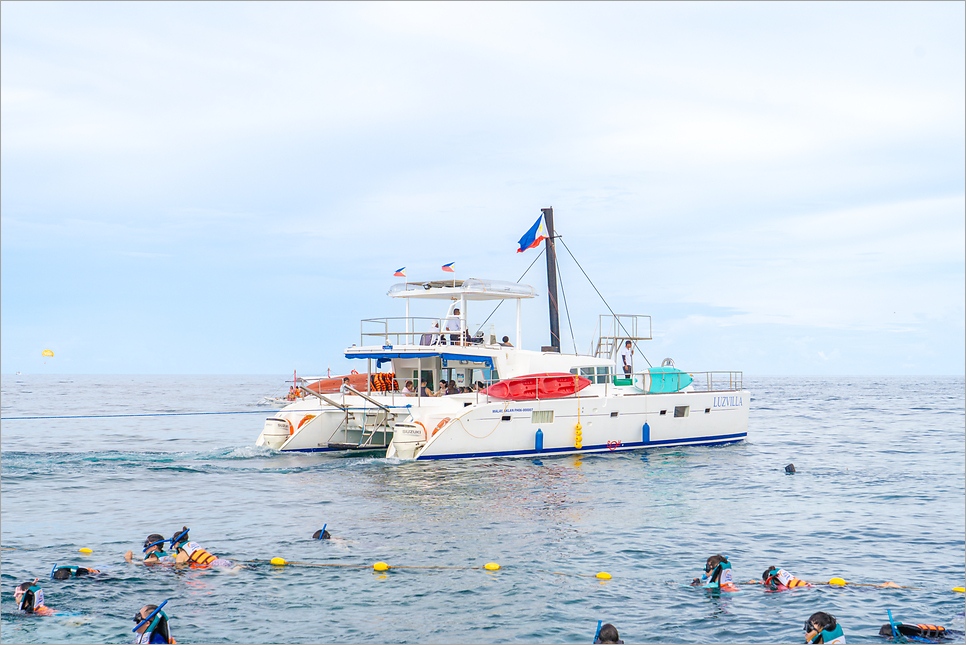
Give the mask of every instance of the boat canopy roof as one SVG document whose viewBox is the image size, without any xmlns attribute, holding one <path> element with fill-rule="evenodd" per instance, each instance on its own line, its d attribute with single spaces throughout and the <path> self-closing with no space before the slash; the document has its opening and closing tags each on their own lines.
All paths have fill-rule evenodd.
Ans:
<svg viewBox="0 0 966 645">
<path fill-rule="evenodd" d="M 468 278 L 463 280 L 458 279 L 397 283 L 390 288 L 388 295 L 395 298 L 410 298 L 458 300 L 462 298 L 466 300 L 498 300 L 532 298 L 538 295 L 531 285 L 502 281 Z"/>
<path fill-rule="evenodd" d="M 384 363 L 396 358 L 402 359 L 423 358 L 431 358 L 438 357 L 446 361 L 464 361 L 472 363 L 482 363 L 493 369 L 493 361 L 491 357 L 486 355 L 466 354 L 435 351 L 402 351 L 390 349 L 375 350 L 370 348 L 359 348 L 354 350 L 348 350 L 345 354 L 346 359 L 376 359 L 378 368 Z"/>
</svg>

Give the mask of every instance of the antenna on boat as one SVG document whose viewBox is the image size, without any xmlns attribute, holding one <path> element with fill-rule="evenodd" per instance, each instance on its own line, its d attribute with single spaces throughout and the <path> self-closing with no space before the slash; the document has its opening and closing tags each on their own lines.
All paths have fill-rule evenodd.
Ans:
<svg viewBox="0 0 966 645">
<path fill-rule="evenodd" d="M 553 214 L 553 207 L 541 209 L 547 228 L 548 236 L 546 240 L 548 292 L 550 324 L 550 339 L 551 351 L 560 352 L 559 312 L 557 293 L 556 259 L 554 243 Z"/>
</svg>

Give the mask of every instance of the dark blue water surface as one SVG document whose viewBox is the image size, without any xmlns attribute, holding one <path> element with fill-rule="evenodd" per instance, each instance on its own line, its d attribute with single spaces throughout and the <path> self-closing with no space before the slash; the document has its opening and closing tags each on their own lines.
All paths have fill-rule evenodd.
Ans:
<svg viewBox="0 0 966 645">
<path fill-rule="evenodd" d="M 950 590 L 965 585 L 964 382 L 963 378 L 746 378 L 752 396 L 749 441 L 734 445 L 571 457 L 407 463 L 366 456 L 283 455 L 252 447 L 270 410 L 254 404 L 285 387 L 282 377 L 68 376 L 3 376 L 2 381 L 2 610 L 0 636 L 4 643 L 118 643 L 131 641 L 132 615 L 140 606 L 170 598 L 166 609 L 177 642 L 310 643 L 476 643 L 591 642 L 598 619 L 615 624 L 626 642 L 709 643 L 803 642 L 802 622 L 816 610 L 836 615 L 850 642 L 884 642 L 876 636 L 890 608 L 897 620 L 964 629 L 964 595 Z M 192 538 L 219 556 L 248 561 L 281 557 L 291 562 L 349 565 L 344 567 L 258 564 L 236 573 L 128 565 L 121 555 L 155 532 L 168 536 L 187 524 Z M 768 565 L 780 565 L 806 580 L 878 584 L 887 581 L 918 589 L 819 586 L 785 593 L 767 593 L 757 584 L 719 597 L 683 584 L 701 573 L 705 559 L 716 552 L 730 556 L 737 581 L 757 580 Z M 40 576 L 49 606 L 67 613 L 46 618 L 18 615 L 12 597 L 15 584 Z M 16 420 L 12 417 L 261 410 L 262 414 Z M 50 581 L 53 563 L 91 566 L 107 573 L 104 580 Z M 325 522 L 336 540 L 320 542 L 310 538 Z M 384 574 L 370 568 L 378 560 L 397 567 Z M 476 568 L 489 561 L 502 565 L 496 573 Z M 791 461 L 800 472 L 784 474 Z"/>
</svg>

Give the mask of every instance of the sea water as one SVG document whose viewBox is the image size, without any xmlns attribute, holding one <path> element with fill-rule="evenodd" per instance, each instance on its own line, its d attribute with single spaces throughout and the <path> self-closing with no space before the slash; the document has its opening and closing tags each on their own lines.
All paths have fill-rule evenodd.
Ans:
<svg viewBox="0 0 966 645">
<path fill-rule="evenodd" d="M 279 454 L 253 445 L 271 408 L 256 405 L 264 397 L 288 390 L 283 377 L 109 376 L 2 376 L 2 610 L 0 636 L 4 643 L 119 643 L 131 641 L 132 615 L 143 605 L 165 601 L 173 636 L 181 643 L 481 643 L 592 642 L 598 620 L 615 624 L 625 642 L 710 643 L 803 642 L 802 622 L 816 610 L 836 615 L 850 642 L 884 642 L 876 636 L 890 609 L 896 620 L 964 629 L 964 596 L 950 589 L 964 585 L 964 380 L 960 378 L 746 378 L 751 407 L 748 441 L 725 446 L 672 448 L 574 457 L 407 462 L 360 455 Z M 252 563 L 244 571 L 184 570 L 124 563 L 123 552 L 140 548 L 148 533 L 169 535 L 187 525 L 192 539 L 216 555 Z M 782 566 L 804 580 L 877 584 L 889 581 L 914 589 L 820 586 L 775 594 L 745 583 L 738 594 L 715 594 L 686 585 L 717 552 L 729 556 L 737 582 L 758 580 L 766 566 Z M 14 607 L 13 587 L 39 576 L 49 606 L 64 613 L 49 617 L 21 616 Z M 49 580 L 54 563 L 99 568 L 102 579 Z M 303 564 L 280 567 L 258 562 L 275 557 Z M 334 540 L 311 539 L 325 523 Z M 392 565 L 388 572 L 373 571 L 373 562 Z M 497 572 L 478 568 L 491 561 L 501 565 Z"/>
</svg>

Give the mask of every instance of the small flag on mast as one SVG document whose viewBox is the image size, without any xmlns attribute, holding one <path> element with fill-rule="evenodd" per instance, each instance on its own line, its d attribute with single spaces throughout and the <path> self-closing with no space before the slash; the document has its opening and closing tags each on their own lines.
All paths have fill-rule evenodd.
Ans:
<svg viewBox="0 0 966 645">
<path fill-rule="evenodd" d="M 531 248 L 537 247 L 540 242 L 548 238 L 543 213 L 531 228 L 529 229 L 519 241 L 520 248 L 516 252 L 521 253 Z"/>
<path fill-rule="evenodd" d="M 405 277 L 405 267 L 404 267 L 397 269 L 393 275 L 399 277 Z"/>
<path fill-rule="evenodd" d="M 455 268 L 454 270 L 453 266 L 456 262 L 452 262 L 447 264 L 446 264 L 441 267 L 443 271 L 450 272 L 454 272 L 455 274 Z"/>
</svg>

